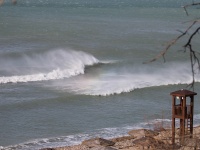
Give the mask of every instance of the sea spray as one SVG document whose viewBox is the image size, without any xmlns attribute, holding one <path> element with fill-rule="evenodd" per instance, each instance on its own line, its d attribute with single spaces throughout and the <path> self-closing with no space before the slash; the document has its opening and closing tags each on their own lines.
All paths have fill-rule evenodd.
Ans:
<svg viewBox="0 0 200 150">
<path fill-rule="evenodd" d="M 110 69 L 112 70 L 101 71 L 96 74 L 92 76 L 88 76 L 76 77 L 75 80 L 70 80 L 64 81 L 60 84 L 58 83 L 56 87 L 60 87 L 60 90 L 66 89 L 71 91 L 77 94 L 91 95 L 96 96 L 107 96 L 116 94 L 120 94 L 126 92 L 130 92 L 136 89 L 138 89 L 157 86 L 170 85 L 184 84 L 188 84 L 192 82 L 192 78 L 190 68 L 187 63 L 180 63 L 172 62 L 174 63 L 169 63 L 158 69 L 154 67 L 150 66 L 145 66 L 145 65 L 140 68 L 130 68 L 126 70 L 123 69 L 123 71 Z M 196 81 L 199 82 L 200 80 L 199 75 L 196 75 Z"/>
<path fill-rule="evenodd" d="M 0 77 L 26 77 L 32 75 L 41 75 L 42 80 L 38 82 L 34 81 L 26 83 L 6 84 L 0 84 L 0 145 L 6 148 L 9 145 L 14 145 L 20 149 L 20 145 L 30 150 L 30 146 L 36 144 L 31 148 L 35 150 L 38 145 L 41 147 L 49 147 L 47 143 L 54 146 L 61 146 L 62 142 L 53 143 L 53 141 L 61 141 L 63 136 L 68 136 L 65 143 L 69 142 L 73 143 L 80 142 L 84 135 L 98 135 L 96 131 L 106 137 L 110 137 L 108 133 L 113 133 L 118 130 L 116 137 L 122 131 L 124 126 L 129 126 L 130 128 L 136 124 L 144 122 L 144 116 L 160 114 L 163 110 L 171 113 L 171 101 L 170 92 L 186 87 L 183 83 L 190 82 L 191 75 L 190 66 L 180 63 L 188 61 L 187 53 L 178 53 L 177 50 L 182 50 L 184 44 L 182 40 L 169 51 L 166 56 L 167 61 L 163 66 L 163 63 L 158 61 L 147 65 L 142 65 L 142 62 L 149 60 L 159 53 L 165 47 L 164 44 L 178 36 L 177 28 L 184 32 L 188 25 L 181 22 L 186 22 L 195 16 L 199 16 L 199 9 L 191 8 L 191 16 L 187 17 L 180 6 L 190 3 L 188 0 L 166 0 L 162 1 L 154 0 L 80 0 L 41 0 L 37 1 L 31 0 L 17 0 L 17 5 L 13 6 L 10 0 L 6 0 L 4 5 L 0 8 Z M 105 60 L 116 60 L 117 62 L 112 64 L 94 65 L 90 67 L 84 67 L 83 59 L 87 61 L 95 62 L 93 57 L 101 62 Z M 77 73 L 84 69 L 84 74 L 79 74 L 68 78 L 63 76 L 68 76 L 67 71 L 71 70 L 73 73 L 76 67 Z M 199 93 L 195 98 L 195 110 L 194 114 L 199 114 Z M 53 74 L 60 80 L 45 80 Z M 200 91 L 200 84 L 195 82 L 196 92 Z M 77 51 L 72 52 L 66 47 L 70 47 Z M 194 41 L 199 48 L 198 38 Z M 167 85 L 171 83 L 174 84 L 180 83 L 180 85 Z M 176 61 L 172 66 L 171 61 Z M 99 94 L 107 96 L 95 96 Z M 134 91 L 135 87 L 140 89 Z M 110 128 L 113 132 L 108 132 Z M 101 132 L 104 128 L 108 129 Z M 34 79 L 36 76 L 30 76 Z"/>
<path fill-rule="evenodd" d="M 20 58 L 13 60 L 16 61 L 11 64 L 6 64 L 7 72 L 10 72 L 10 74 L 14 74 L 15 73 L 19 75 L 14 75 L 8 76 L 10 75 L 0 77 L 0 83 L 11 83 L 35 81 L 42 81 L 67 78 L 81 74 L 84 74 L 85 66 L 88 66 L 93 65 L 99 63 L 99 60 L 98 60 L 93 56 L 87 53 L 81 51 L 65 50 L 57 49 L 41 54 L 35 54 L 30 56 L 28 55 L 24 55 Z M 18 65 L 15 66 L 15 64 L 20 64 L 20 66 Z M 2 64 L 1 64 L 1 66 L 6 66 Z M 11 68 L 15 68 L 14 70 Z M 9 61 L 8 59 L 7 62 Z"/>
</svg>

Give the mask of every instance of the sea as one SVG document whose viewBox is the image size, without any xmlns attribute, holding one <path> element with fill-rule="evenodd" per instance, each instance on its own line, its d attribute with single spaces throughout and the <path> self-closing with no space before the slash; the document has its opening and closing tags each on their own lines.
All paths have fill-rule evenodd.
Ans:
<svg viewBox="0 0 200 150">
<path fill-rule="evenodd" d="M 165 49 L 168 44 L 188 28 L 194 19 L 199 17 L 199 7 L 188 7 L 189 17 L 181 6 L 194 2 L 190 0 L 65 0 L 18 0 L 15 6 L 11 0 L 4 0 L 4 4 L 0 5 L 0 150 L 36 150 L 48 147 L 55 147 L 76 145 L 87 139 L 99 137 L 108 139 L 126 135 L 128 131 L 141 128 L 153 129 L 158 122 L 167 128 L 171 128 L 171 92 L 183 89 L 194 90 L 187 86 L 192 82 L 192 77 L 189 52 L 184 50 L 183 46 L 197 26 L 195 25 L 188 33 L 169 49 L 165 56 L 165 62 L 162 57 L 151 63 L 147 63 Z M 198 93 L 194 98 L 194 122 L 195 126 L 200 124 L 200 75 L 196 69 L 194 91 Z M 200 45 L 198 33 L 192 41 L 194 50 L 198 52 Z"/>
</svg>

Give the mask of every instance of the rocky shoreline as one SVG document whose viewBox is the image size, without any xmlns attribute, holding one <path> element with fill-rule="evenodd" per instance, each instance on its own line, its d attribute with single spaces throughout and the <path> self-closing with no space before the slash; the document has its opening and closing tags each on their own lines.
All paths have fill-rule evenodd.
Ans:
<svg viewBox="0 0 200 150">
<path fill-rule="evenodd" d="M 176 137 L 175 144 L 172 145 L 171 140 L 171 129 L 165 129 L 163 128 L 157 131 L 155 131 L 144 129 L 133 130 L 127 133 L 130 135 L 128 136 L 121 137 L 110 139 L 95 138 L 83 141 L 82 143 L 78 145 L 62 147 L 52 148 L 45 148 L 40 150 L 147 150 L 145 149 L 154 150 L 164 150 L 166 149 L 171 150 L 169 149 L 178 150 L 189 150 L 193 149 L 197 150 L 200 149 L 200 126 L 193 128 L 193 136 L 191 139 L 189 136 L 185 136 L 185 138 L 184 142 L 180 144 L 179 135 L 179 129 L 176 130 Z"/>
</svg>

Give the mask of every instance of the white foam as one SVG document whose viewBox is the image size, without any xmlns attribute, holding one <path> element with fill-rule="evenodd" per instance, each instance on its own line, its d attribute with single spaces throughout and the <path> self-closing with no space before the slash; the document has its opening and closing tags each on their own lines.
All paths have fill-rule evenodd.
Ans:
<svg viewBox="0 0 200 150">
<path fill-rule="evenodd" d="M 157 86 L 169 85 L 182 84 L 188 84 L 192 82 L 192 77 L 189 65 L 187 64 L 175 64 L 178 66 L 174 67 L 170 64 L 168 65 L 167 65 L 162 68 L 154 68 L 151 70 L 146 71 L 147 67 L 141 68 L 140 71 L 133 72 L 131 73 L 127 71 L 122 72 L 104 73 L 99 74 L 97 77 L 90 78 L 86 78 L 79 80 L 75 82 L 72 81 L 69 85 L 65 84 L 66 88 L 69 89 L 74 92 L 79 94 L 92 95 L 96 96 L 97 95 L 105 96 L 110 95 L 133 91 L 133 90 L 143 88 Z M 196 82 L 200 82 L 200 79 L 199 74 L 196 78 Z"/>
<path fill-rule="evenodd" d="M 14 150 L 12 149 L 19 150 L 32 150 L 50 147 L 55 147 L 70 146 L 79 144 L 83 141 L 89 139 L 97 137 L 106 138 L 104 139 L 108 139 L 129 135 L 127 134 L 130 130 L 137 129 L 145 128 L 147 129 L 151 129 L 153 125 L 157 122 L 163 122 L 163 124 L 166 122 L 170 122 L 170 120 L 168 119 L 152 119 L 154 120 L 150 120 L 147 122 L 143 122 L 135 124 L 129 125 L 125 125 L 121 127 L 116 127 L 104 128 L 96 130 L 90 131 L 83 133 L 72 135 L 58 137 L 46 138 L 42 139 L 38 139 L 30 141 L 16 145 L 8 146 L 9 147 L 4 147 L 4 150 Z"/>
<path fill-rule="evenodd" d="M 24 67 L 16 67 L 12 71 L 12 69 L 9 71 L 16 72 L 24 72 L 22 73 L 27 75 L 18 75 L 6 76 L 0 77 L 0 82 L 1 84 L 10 83 L 25 82 L 42 81 L 50 80 L 67 78 L 78 75 L 84 73 L 85 66 L 89 65 L 93 65 L 99 63 L 99 60 L 98 60 L 93 56 L 87 53 L 79 51 L 65 50 L 57 50 L 49 52 L 42 54 L 38 54 L 31 57 L 29 56 L 24 56 L 21 61 L 26 64 L 26 68 L 29 68 L 33 70 L 30 72 L 39 72 L 38 69 L 41 72 L 39 73 L 25 74 L 28 73 L 27 69 L 25 71 Z M 47 72 L 46 70 L 51 70 Z M 14 68 L 15 67 L 10 67 L 10 68 Z M 42 67 L 43 71 L 41 71 Z M 15 70 L 18 69 L 17 71 Z"/>
<path fill-rule="evenodd" d="M 46 73 L 42 73 L 30 75 L 18 76 L 4 77 L 0 77 L 0 83 L 12 83 L 23 82 L 38 81 L 42 81 L 56 79 L 61 79 L 67 77 L 65 78 L 69 77 L 84 73 L 84 68 L 80 68 L 79 70 L 62 70 L 58 69 L 51 71 L 53 72 Z"/>
<path fill-rule="evenodd" d="M 79 144 L 83 141 L 89 139 L 97 137 L 106 138 L 104 139 L 109 139 L 128 135 L 127 133 L 131 130 L 138 129 L 142 129 L 140 128 L 147 129 L 154 129 L 155 125 L 158 123 L 162 123 L 163 127 L 166 128 L 170 128 L 171 123 L 171 119 L 166 118 L 162 119 L 157 118 L 155 119 L 150 119 L 145 122 L 136 123 L 136 124 L 125 125 L 120 127 L 116 127 L 104 128 L 86 132 L 73 135 L 62 136 L 60 137 L 55 137 L 39 139 L 34 140 L 23 143 L 16 145 L 9 146 L 5 147 L 0 147 L 0 149 L 3 148 L 3 150 L 14 150 L 12 149 L 19 150 L 32 150 L 50 147 L 52 148 L 55 147 L 70 146 Z M 196 120 L 195 118 L 199 119 L 199 114 L 194 116 L 194 121 Z"/>
</svg>

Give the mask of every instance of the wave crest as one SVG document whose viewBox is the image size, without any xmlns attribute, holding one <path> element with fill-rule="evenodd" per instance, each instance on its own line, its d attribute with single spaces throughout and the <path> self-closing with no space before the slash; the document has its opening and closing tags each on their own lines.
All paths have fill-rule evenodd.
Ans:
<svg viewBox="0 0 200 150">
<path fill-rule="evenodd" d="M 184 84 L 188 84 L 192 82 L 192 78 L 190 68 L 187 64 L 175 64 L 169 63 L 169 65 L 165 65 L 164 67 L 155 68 L 153 67 L 149 68 L 149 66 L 144 66 L 138 70 L 139 69 L 133 69 L 135 70 L 130 72 L 131 68 L 126 68 L 121 71 L 120 70 L 116 71 L 111 70 L 107 70 L 107 72 L 101 72 L 97 75 L 92 77 L 76 78 L 76 81 L 66 81 L 71 83 L 70 84 L 66 83 L 58 85 L 60 86 L 58 87 L 69 90 L 77 94 L 80 94 L 96 96 L 106 96 L 124 93 L 127 93 L 135 90 L 136 89 L 158 86 L 173 85 Z M 198 82 L 200 81 L 200 77 L 198 74 L 195 81 Z M 174 65 L 177 67 L 172 67 Z"/>
<path fill-rule="evenodd" d="M 67 78 L 81 74 L 84 74 L 85 66 L 89 66 L 100 63 L 98 62 L 100 61 L 93 56 L 87 53 L 80 51 L 67 50 L 63 50 L 59 49 L 61 50 L 56 50 L 41 54 L 35 54 L 31 56 L 25 55 L 24 56 L 19 58 L 19 59 L 12 60 L 11 59 L 12 63 L 8 62 L 8 64 L 4 66 L 1 67 L 8 72 L 6 73 L 9 74 L 17 74 L 19 75 L 14 75 L 8 76 L 10 75 L 0 77 L 0 83 L 4 84 L 7 83 L 27 82 L 34 81 L 42 81 L 58 79 Z"/>
</svg>

